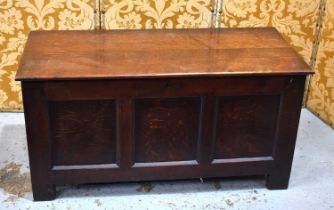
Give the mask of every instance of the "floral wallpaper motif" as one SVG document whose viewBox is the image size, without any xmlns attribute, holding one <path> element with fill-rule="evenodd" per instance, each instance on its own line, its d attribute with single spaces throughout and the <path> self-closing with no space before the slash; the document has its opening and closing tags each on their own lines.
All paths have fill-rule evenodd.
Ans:
<svg viewBox="0 0 334 210">
<path fill-rule="evenodd" d="M 93 0 L 4 0 L 0 1 L 0 111 L 11 111 L 22 110 L 22 100 L 20 83 L 14 80 L 15 75 L 18 65 L 28 34 L 32 30 L 47 30 L 56 29 L 63 30 L 86 29 L 93 29 L 94 25 Z"/>
<path fill-rule="evenodd" d="M 105 15 L 105 29 L 137 29 L 168 28 L 206 28 L 210 27 L 212 17 L 211 8 L 211 0 L 106 0 L 104 8 L 106 12 Z"/>
<path fill-rule="evenodd" d="M 323 21 L 323 28 L 321 32 L 319 47 L 317 56 L 317 60 L 315 68 L 316 74 L 312 77 L 309 90 L 307 105 L 312 111 L 316 113 L 324 120 L 334 127 L 334 0 L 327 0 L 327 3 Z"/>
<path fill-rule="evenodd" d="M 104 24 L 107 29 L 160 28 L 190 28 L 209 27 L 211 22 L 211 0 L 105 0 L 4 0 L 0 1 L 0 111 L 11 111 L 22 110 L 22 98 L 21 94 L 20 83 L 14 80 L 15 75 L 18 65 L 29 31 L 34 30 L 70 30 L 83 29 L 90 30 L 100 27 L 100 15 L 94 16 L 94 8 L 96 8 L 98 13 L 102 13 L 103 9 L 106 11 Z"/>
<path fill-rule="evenodd" d="M 272 26 L 279 30 L 285 38 L 304 59 L 309 64 L 312 52 L 312 44 L 314 31 L 317 19 L 317 14 L 320 4 L 320 0 L 225 0 L 220 20 L 222 27 L 259 27 Z"/>
</svg>

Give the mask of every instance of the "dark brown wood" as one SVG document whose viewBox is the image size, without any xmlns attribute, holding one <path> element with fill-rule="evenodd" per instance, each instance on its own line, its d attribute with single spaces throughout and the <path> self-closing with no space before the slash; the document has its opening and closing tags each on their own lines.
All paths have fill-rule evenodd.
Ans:
<svg viewBox="0 0 334 210">
<path fill-rule="evenodd" d="M 117 126 L 117 163 L 121 168 L 127 168 L 131 167 L 134 163 L 133 156 L 134 152 L 133 131 L 133 115 L 132 100 L 129 98 L 124 97 L 120 97 L 118 101 L 117 108 Z"/>
<path fill-rule="evenodd" d="M 268 175 L 266 184 L 269 189 L 286 189 L 288 186 L 294 151 L 296 140 L 298 126 L 300 114 L 300 108 L 302 105 L 303 93 L 303 89 L 300 87 L 305 84 L 305 78 L 301 77 L 290 78 L 289 84 L 281 98 L 280 108 L 278 117 L 278 121 L 276 129 L 275 142 L 273 156 L 275 163 L 274 167 Z"/>
<path fill-rule="evenodd" d="M 179 161 L 196 160 L 196 151 L 199 137 L 197 132 L 199 128 L 200 101 L 200 97 L 187 97 L 189 98 L 144 99 L 136 100 L 134 107 L 136 113 L 134 117 L 135 125 L 135 135 L 134 139 L 135 143 L 135 162 L 146 163 L 156 162 Z"/>
<path fill-rule="evenodd" d="M 215 158 L 219 159 L 248 157 L 271 156 L 274 142 L 269 140 L 274 138 L 275 134 L 280 99 L 280 95 L 257 95 L 255 96 L 226 96 L 218 98 L 217 107 L 217 118 L 215 134 L 215 139 L 216 143 L 215 148 Z"/>
<path fill-rule="evenodd" d="M 200 127 L 198 131 L 199 133 L 200 141 L 198 145 L 197 157 L 197 161 L 202 165 L 207 165 L 211 163 L 213 159 L 214 142 L 213 135 L 214 134 L 213 129 L 215 129 L 216 119 L 215 121 L 216 109 L 216 98 L 213 96 L 203 96 L 202 98 L 200 116 Z"/>
<path fill-rule="evenodd" d="M 267 187 L 271 189 L 287 188 L 291 168 L 304 86 L 306 75 L 312 71 L 288 46 L 275 29 L 255 29 L 155 31 L 82 32 L 37 32 L 32 34 L 28 41 L 17 78 L 22 81 L 34 200 L 46 200 L 54 198 L 54 185 L 60 184 L 113 182 L 257 175 L 267 175 Z M 38 39 L 56 43 L 37 48 Z M 73 46 L 69 47 L 69 40 L 73 40 Z M 172 40 L 179 44 L 172 45 Z"/>
<path fill-rule="evenodd" d="M 41 83 L 23 83 L 22 86 L 24 107 L 26 130 L 29 153 L 29 158 L 33 195 L 35 200 L 51 200 L 55 198 L 55 186 L 50 179 L 52 176 L 52 159 L 51 150 L 52 138 L 50 134 L 50 129 L 48 108 L 48 104 L 43 91 L 43 87 Z"/>
<path fill-rule="evenodd" d="M 35 31 L 30 33 L 16 78 L 20 80 L 59 80 L 82 79 L 91 79 L 155 77 L 167 76 L 172 77 L 199 76 L 244 75 L 273 75 L 300 74 L 311 73 L 311 70 L 274 28 L 246 28 L 242 29 L 207 29 L 185 30 L 159 30 L 105 31 L 101 32 L 91 31 Z"/>
<path fill-rule="evenodd" d="M 113 100 L 95 100 L 90 101 L 49 102 L 50 118 L 50 126 L 51 136 L 53 137 L 52 146 L 53 163 L 57 165 L 90 164 L 100 164 L 115 163 L 116 157 L 115 153 L 116 143 L 116 131 L 115 124 L 116 114 L 115 105 Z"/>
</svg>

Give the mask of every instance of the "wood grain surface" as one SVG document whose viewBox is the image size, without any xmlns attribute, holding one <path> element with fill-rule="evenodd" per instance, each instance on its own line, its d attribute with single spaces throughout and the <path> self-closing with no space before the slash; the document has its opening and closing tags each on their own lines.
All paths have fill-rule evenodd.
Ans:
<svg viewBox="0 0 334 210">
<path fill-rule="evenodd" d="M 121 30 L 97 32 L 91 31 L 39 31 L 31 32 L 23 54 L 23 58 L 16 76 L 16 80 L 45 80 L 98 79 L 169 76 L 167 77 L 192 76 L 265 75 L 269 74 L 284 75 L 313 73 L 307 65 L 274 28 L 240 28 L 238 29 L 206 29 L 184 30 Z"/>
<path fill-rule="evenodd" d="M 266 186 L 270 189 L 286 189 L 288 186 L 306 77 L 312 71 L 289 46 L 274 28 L 260 28 L 256 29 L 123 31 L 93 32 L 76 31 L 72 32 L 33 32 L 29 38 L 17 77 L 22 82 L 28 147 L 34 200 L 50 200 L 55 198 L 55 185 L 68 184 L 164 180 L 254 175 L 266 175 Z"/>
</svg>

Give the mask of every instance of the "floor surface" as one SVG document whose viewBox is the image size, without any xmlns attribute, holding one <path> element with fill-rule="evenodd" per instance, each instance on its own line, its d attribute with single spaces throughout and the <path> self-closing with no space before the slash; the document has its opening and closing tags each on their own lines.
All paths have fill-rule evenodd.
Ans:
<svg viewBox="0 0 334 210">
<path fill-rule="evenodd" d="M 180 209 L 184 210 L 209 209 L 239 209 L 266 210 L 270 209 L 295 210 L 315 210 L 334 209 L 334 130 L 326 125 L 307 110 L 303 110 L 301 118 L 289 189 L 272 191 L 265 189 L 263 177 L 256 177 L 240 179 L 231 179 L 199 180 L 194 180 L 167 182 L 137 183 L 110 184 L 104 185 L 65 186 L 57 188 L 58 196 L 56 200 L 48 202 L 33 202 L 30 184 L 29 169 L 25 136 L 23 113 L 0 113 L 0 210 L 6 209 L 37 210 L 94 210 L 113 209 L 117 210 L 128 209 L 151 209 L 155 210 L 162 209 Z"/>
</svg>

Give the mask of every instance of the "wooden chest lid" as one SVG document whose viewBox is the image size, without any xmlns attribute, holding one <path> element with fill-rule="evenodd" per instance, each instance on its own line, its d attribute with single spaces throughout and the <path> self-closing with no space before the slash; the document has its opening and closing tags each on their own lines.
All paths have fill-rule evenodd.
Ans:
<svg viewBox="0 0 334 210">
<path fill-rule="evenodd" d="M 16 77 L 17 80 L 66 80 L 128 78 L 207 76 L 233 76 L 256 75 L 286 75 L 307 74 L 314 73 L 309 67 L 274 28 L 240 28 L 238 29 L 205 29 L 183 30 L 128 30 L 98 31 L 36 31 L 30 33 Z"/>
</svg>

